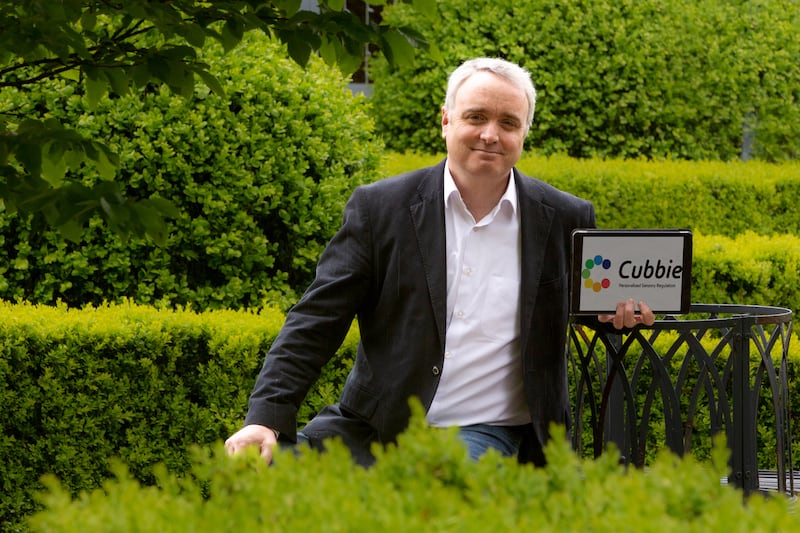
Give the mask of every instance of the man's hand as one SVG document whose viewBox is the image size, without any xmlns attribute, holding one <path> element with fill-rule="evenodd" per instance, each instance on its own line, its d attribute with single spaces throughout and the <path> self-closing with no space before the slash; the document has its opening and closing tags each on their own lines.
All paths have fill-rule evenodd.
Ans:
<svg viewBox="0 0 800 533">
<path fill-rule="evenodd" d="M 275 431 L 268 427 L 261 425 L 252 424 L 244 427 L 230 437 L 225 442 L 225 448 L 229 455 L 235 455 L 249 446 L 258 446 L 260 450 L 260 455 L 269 463 L 272 459 L 272 450 L 277 444 L 277 439 Z"/>
<path fill-rule="evenodd" d="M 636 326 L 637 324 L 652 325 L 655 321 L 654 313 L 646 303 L 642 301 L 638 302 L 639 312 L 636 312 L 636 306 L 633 299 L 629 299 L 626 301 L 618 302 L 616 308 L 616 313 L 613 315 L 599 315 L 598 318 L 601 322 L 612 322 L 616 329 L 629 328 Z"/>
</svg>

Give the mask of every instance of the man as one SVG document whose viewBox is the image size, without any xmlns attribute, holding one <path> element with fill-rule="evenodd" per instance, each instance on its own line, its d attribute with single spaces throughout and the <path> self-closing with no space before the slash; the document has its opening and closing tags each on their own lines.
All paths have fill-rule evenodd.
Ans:
<svg viewBox="0 0 800 533">
<path fill-rule="evenodd" d="M 535 112 L 535 91 L 527 71 L 501 59 L 479 58 L 465 62 L 450 75 L 441 122 L 448 157 L 440 164 L 355 189 L 346 206 L 341 227 L 320 258 L 315 280 L 288 315 L 286 323 L 270 349 L 251 396 L 245 426 L 225 442 L 229 454 L 255 444 L 268 461 L 278 439 L 292 444 L 299 439 L 320 450 L 325 439 L 340 436 L 360 465 L 371 464 L 370 444 L 391 442 L 408 426 L 410 396 L 420 398 L 432 427 L 457 426 L 473 458 L 492 448 L 537 464 L 544 463 L 543 449 L 551 422 L 569 424 L 569 408 L 565 349 L 568 314 L 568 272 L 571 231 L 595 225 L 593 205 L 519 173 L 515 168 Z M 325 363 L 336 353 L 354 317 L 358 318 L 361 338 L 355 362 L 337 405 L 327 406 L 297 434 L 296 411 Z M 653 323 L 653 313 L 644 303 L 620 302 L 615 315 L 599 317 L 618 328 Z"/>
</svg>

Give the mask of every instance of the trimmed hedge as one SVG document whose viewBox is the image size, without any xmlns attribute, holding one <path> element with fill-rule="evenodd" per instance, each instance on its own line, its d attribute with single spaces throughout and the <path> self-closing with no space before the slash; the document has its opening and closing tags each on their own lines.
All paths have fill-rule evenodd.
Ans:
<svg viewBox="0 0 800 533">
<path fill-rule="evenodd" d="M 183 472 L 189 467 L 189 446 L 217 442 L 240 427 L 250 391 L 265 354 L 283 322 L 282 312 L 271 308 L 260 312 L 164 310 L 128 303 L 81 310 L 0 302 L 0 400 L 4 414 L 0 421 L 0 524 L 16 524 L 34 509 L 33 493 L 40 488 L 39 478 L 46 473 L 56 475 L 73 494 L 100 486 L 110 474 L 108 458 L 121 457 L 137 480 L 153 484 L 152 466 L 160 462 L 171 472 Z M 352 361 L 357 339 L 354 333 L 348 337 L 337 359 L 331 362 L 298 414 L 301 422 L 307 421 L 324 402 L 334 401 Z"/>
<path fill-rule="evenodd" d="M 186 305 L 199 309 L 260 307 L 267 301 L 288 305 L 311 280 L 319 253 L 340 224 L 344 199 L 356 185 L 375 178 L 382 147 L 375 138 L 365 98 L 352 96 L 341 73 L 313 59 L 305 70 L 289 60 L 284 48 L 255 32 L 229 54 L 223 54 L 221 47 L 209 45 L 206 59 L 227 93 L 222 99 L 200 85 L 191 99 L 175 96 L 163 87 L 124 97 L 104 98 L 90 114 L 88 101 L 72 84 L 59 81 L 38 85 L 29 92 L 0 91 L 0 110 L 35 116 L 54 117 L 73 124 L 85 135 L 101 139 L 121 156 L 117 177 L 128 197 L 147 198 L 156 195 L 172 200 L 183 214 L 171 224 L 167 245 L 160 249 L 149 241 L 123 240 L 94 219 L 77 243 L 68 242 L 38 219 L 0 213 L 0 298 L 50 304 L 62 301 L 74 306 L 131 298 L 140 303 Z M 91 166 L 75 177 L 91 183 L 99 179 Z"/>
<path fill-rule="evenodd" d="M 326 454 L 306 450 L 298 455 L 278 451 L 273 465 L 267 472 L 261 459 L 252 454 L 241 458 L 228 458 L 220 447 L 198 450 L 190 477 L 160 474 L 158 487 L 143 487 L 119 465 L 115 468 L 116 479 L 76 500 L 53 479 L 48 480 L 49 491 L 43 498 L 47 508 L 29 522 L 35 531 L 79 532 L 101 528 L 108 531 L 389 531 L 588 531 L 605 532 L 632 531 L 651 532 L 674 531 L 792 531 L 800 528 L 800 519 L 787 498 L 743 497 L 741 492 L 719 482 L 726 473 L 726 450 L 719 445 L 710 464 L 662 454 L 648 471 L 621 467 L 618 453 L 607 453 L 597 461 L 580 460 L 571 450 L 560 429 L 546 450 L 548 465 L 543 468 L 523 467 L 493 452 L 473 463 L 453 431 L 427 428 L 421 408 L 415 403 L 411 429 L 400 436 L 398 445 L 377 453 L 377 463 L 369 470 L 356 466 L 341 443 L 332 443 Z"/>
<path fill-rule="evenodd" d="M 600 226 L 625 228 L 648 227 L 686 227 L 707 235 L 722 235 L 732 237 L 750 231 L 763 235 L 792 233 L 800 236 L 800 163 L 771 164 L 762 162 L 700 162 L 678 161 L 650 162 L 639 160 L 580 160 L 557 156 L 549 157 L 529 156 L 520 161 L 520 169 L 557 187 L 593 201 Z"/>
<path fill-rule="evenodd" d="M 152 468 L 158 463 L 173 475 L 181 475 L 189 469 L 191 445 L 209 445 L 224 439 L 240 426 L 252 385 L 267 349 L 283 324 L 283 315 L 273 308 L 257 312 L 166 310 L 129 303 L 77 309 L 0 302 L 0 401 L 5 413 L 0 422 L 0 522 L 11 530 L 38 508 L 32 496 L 42 487 L 39 480 L 44 473 L 56 476 L 71 495 L 101 487 L 112 473 L 107 459 L 118 457 L 138 482 L 149 485 L 159 481 Z M 298 423 L 303 426 L 323 405 L 335 402 L 354 358 L 359 334 L 354 327 L 336 357 L 327 365 L 299 411 Z M 791 344 L 790 405 L 800 405 L 800 388 L 796 373 L 800 342 L 796 337 Z M 774 452 L 768 450 L 761 454 L 763 468 L 774 468 Z M 647 452 L 654 453 L 664 442 L 651 442 Z M 794 442 L 794 457 L 800 457 L 800 442 Z M 760 428 L 771 424 L 766 410 Z M 697 446 L 701 457 L 710 450 Z M 793 420 L 792 427 L 800 427 L 800 422 Z"/>
<path fill-rule="evenodd" d="M 397 3 L 383 10 L 384 20 L 414 28 L 437 47 L 437 54 L 422 55 L 413 67 L 393 70 L 373 64 L 374 112 L 379 131 L 391 150 L 436 152 L 441 149 L 439 109 L 443 103 L 447 74 L 462 61 L 475 56 L 499 56 L 521 64 L 530 70 L 538 92 L 537 114 L 527 145 L 547 153 L 584 157 L 699 159 L 733 160 L 740 157 L 745 138 L 754 137 L 753 154 L 773 162 L 800 157 L 800 42 L 797 38 L 800 4 L 781 0 L 750 2 L 727 2 L 684 0 L 540 0 L 532 3 L 513 0 L 432 0 L 438 16 L 422 16 L 407 4 Z"/>
<path fill-rule="evenodd" d="M 750 231 L 761 235 L 800 234 L 800 162 L 773 164 L 761 162 L 713 162 L 577 159 L 564 156 L 544 156 L 535 152 L 523 155 L 517 166 L 524 173 L 547 182 L 556 187 L 592 201 L 595 205 L 598 226 L 609 228 L 688 228 L 706 235 L 721 235 L 731 237 Z M 445 155 L 406 154 L 390 153 L 385 160 L 383 173 L 388 175 L 438 163 Z"/>
<path fill-rule="evenodd" d="M 746 232 L 733 238 L 697 235 L 695 239 L 692 283 L 693 301 L 708 303 L 731 303 L 781 306 L 793 310 L 796 314 L 800 312 L 800 235 L 780 235 L 765 237 Z"/>
</svg>

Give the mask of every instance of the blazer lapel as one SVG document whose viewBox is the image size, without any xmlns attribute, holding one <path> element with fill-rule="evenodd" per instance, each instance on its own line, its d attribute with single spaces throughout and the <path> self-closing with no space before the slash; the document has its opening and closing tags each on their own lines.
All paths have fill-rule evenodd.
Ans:
<svg viewBox="0 0 800 533">
<path fill-rule="evenodd" d="M 418 201 L 412 202 L 409 207 L 422 262 L 422 267 L 429 290 L 430 303 L 433 309 L 441 346 L 444 347 L 445 337 L 446 307 L 446 252 L 443 189 L 444 160 L 438 165 L 424 170 L 418 188 L 419 194 Z"/>
<path fill-rule="evenodd" d="M 538 193 L 534 180 L 516 171 L 516 178 L 520 211 L 521 255 L 521 295 L 520 299 L 521 309 L 521 343 L 522 353 L 526 353 L 532 322 L 532 317 L 545 258 L 542 251 L 545 249 L 555 211 L 550 207 L 543 204 L 538 200 Z"/>
</svg>

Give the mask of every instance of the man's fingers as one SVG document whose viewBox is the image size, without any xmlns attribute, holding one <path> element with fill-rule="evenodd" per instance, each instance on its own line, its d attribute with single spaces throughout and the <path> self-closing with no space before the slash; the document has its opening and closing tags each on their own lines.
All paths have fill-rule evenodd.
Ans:
<svg viewBox="0 0 800 533">
<path fill-rule="evenodd" d="M 272 449 L 277 444 L 276 435 L 274 431 L 264 426 L 256 425 L 247 425 L 225 441 L 225 446 L 226 452 L 230 455 L 236 455 L 245 449 L 250 446 L 257 446 L 262 457 L 268 462 L 272 460 Z"/>
<path fill-rule="evenodd" d="M 611 322 L 616 329 L 631 328 L 638 324 L 651 325 L 655 324 L 655 316 L 651 308 L 643 301 L 638 301 L 638 311 L 633 299 L 629 299 L 625 301 L 621 301 L 616 304 L 615 314 L 604 314 L 598 315 L 599 322 Z"/>
<path fill-rule="evenodd" d="M 626 327 L 630 328 L 635 326 L 637 322 L 636 318 L 636 312 L 635 305 L 633 299 L 629 299 L 624 303 L 623 318 L 623 322 Z"/>
<path fill-rule="evenodd" d="M 616 312 L 613 320 L 613 324 L 616 329 L 621 329 L 624 325 L 624 320 L 625 308 L 626 302 L 618 302 L 616 308 Z"/>
<path fill-rule="evenodd" d="M 260 449 L 260 455 L 268 464 L 272 462 L 273 448 L 276 444 L 275 442 L 270 443 L 266 442 L 262 442 Z"/>
<path fill-rule="evenodd" d="M 640 300 L 639 304 L 639 308 L 640 318 L 642 323 L 649 326 L 654 324 L 655 320 L 655 316 L 652 310 L 646 302 Z"/>
</svg>

